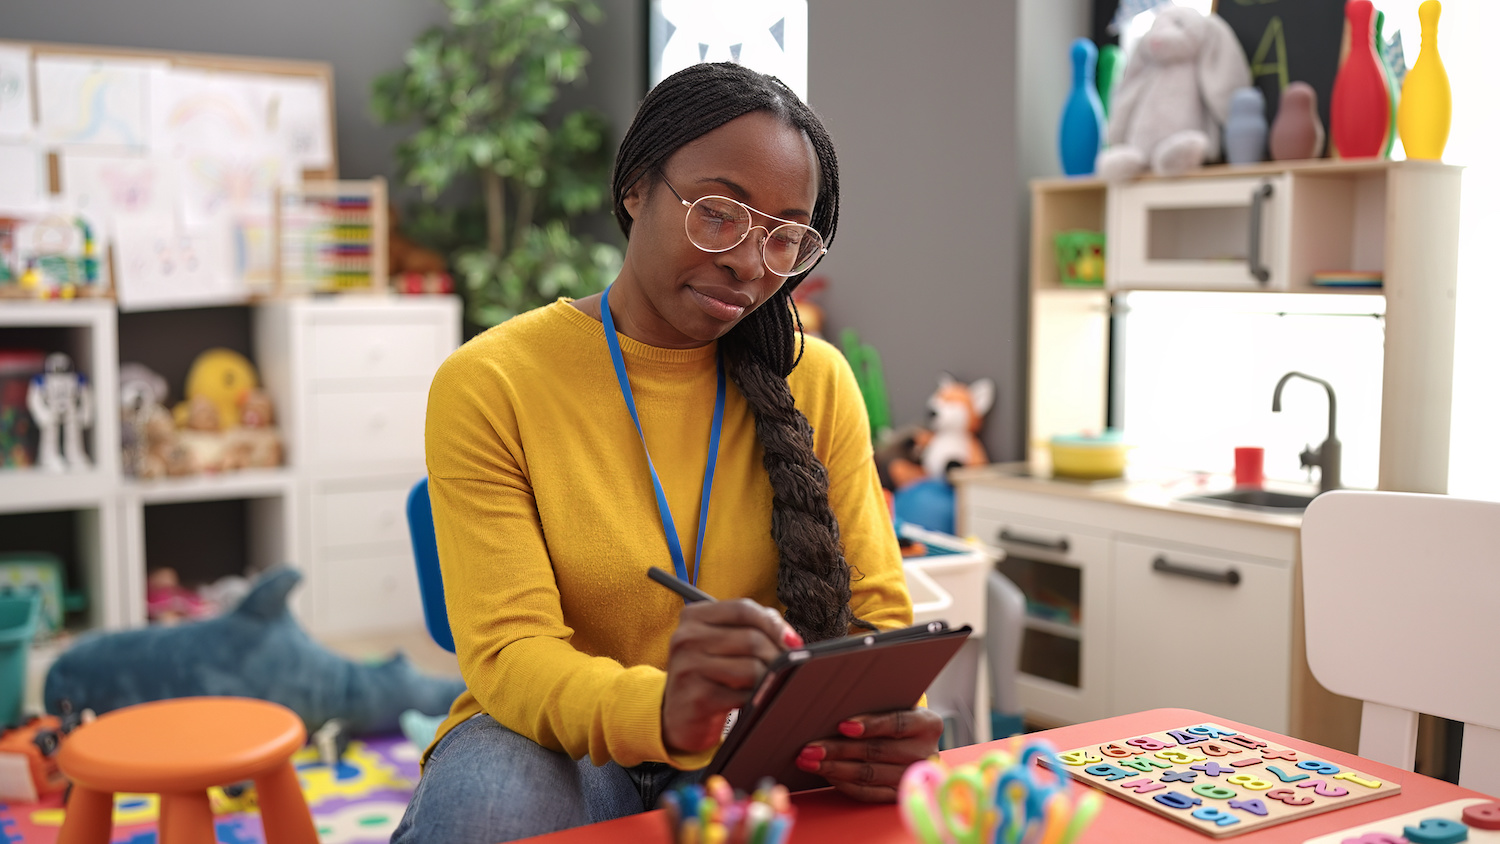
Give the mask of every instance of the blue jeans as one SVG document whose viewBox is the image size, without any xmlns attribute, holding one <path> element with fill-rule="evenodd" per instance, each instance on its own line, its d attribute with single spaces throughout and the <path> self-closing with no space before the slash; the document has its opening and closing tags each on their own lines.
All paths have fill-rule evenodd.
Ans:
<svg viewBox="0 0 1500 844">
<path fill-rule="evenodd" d="M 454 728 L 434 747 L 406 811 L 391 840 L 393 844 L 494 844 L 630 815 L 655 807 L 659 797 L 673 786 L 698 780 L 698 771 L 678 771 L 663 763 L 646 763 L 629 769 L 612 762 L 596 767 L 586 758 L 576 761 L 562 753 L 551 751 L 495 722 L 490 716 L 480 713 Z"/>
</svg>

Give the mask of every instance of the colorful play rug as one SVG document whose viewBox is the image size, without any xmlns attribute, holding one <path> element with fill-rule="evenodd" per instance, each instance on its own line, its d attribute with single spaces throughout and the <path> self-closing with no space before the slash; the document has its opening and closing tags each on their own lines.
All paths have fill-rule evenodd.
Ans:
<svg viewBox="0 0 1500 844">
<path fill-rule="evenodd" d="M 337 771 L 319 761 L 314 748 L 304 748 L 294 759 L 322 844 L 386 844 L 405 810 L 419 774 L 419 750 L 410 742 L 398 735 L 351 741 Z M 0 804 L 0 844 L 55 844 L 64 813 L 60 794 L 36 804 Z M 217 841 L 221 844 L 264 844 L 260 819 L 256 809 L 253 789 L 234 799 L 215 788 L 210 794 L 216 818 Z M 157 844 L 158 798 L 154 795 L 117 795 L 112 844 Z"/>
</svg>

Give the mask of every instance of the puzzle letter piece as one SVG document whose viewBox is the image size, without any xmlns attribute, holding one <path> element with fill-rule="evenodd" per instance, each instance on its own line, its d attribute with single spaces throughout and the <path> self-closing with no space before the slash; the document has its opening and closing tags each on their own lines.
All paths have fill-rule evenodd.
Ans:
<svg viewBox="0 0 1500 844">
<path fill-rule="evenodd" d="M 1412 844 L 1458 844 L 1468 838 L 1468 830 L 1464 824 L 1445 818 L 1424 818 L 1417 827 L 1407 826 L 1403 831 L 1405 838 Z"/>
<path fill-rule="evenodd" d="M 1486 830 L 1500 830 L 1500 802 L 1489 803 L 1471 806 L 1465 808 L 1462 815 L 1462 821 L 1473 828 Z"/>
</svg>

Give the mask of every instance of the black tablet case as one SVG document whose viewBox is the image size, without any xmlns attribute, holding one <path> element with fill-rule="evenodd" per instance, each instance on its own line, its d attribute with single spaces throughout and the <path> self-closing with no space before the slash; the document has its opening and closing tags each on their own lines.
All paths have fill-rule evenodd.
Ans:
<svg viewBox="0 0 1500 844">
<path fill-rule="evenodd" d="M 770 667 L 705 772 L 724 776 L 733 787 L 749 792 L 767 775 L 794 791 L 828 786 L 824 777 L 799 770 L 794 762 L 803 747 L 813 740 L 839 736 L 837 724 L 850 716 L 912 708 L 971 632 L 970 626 L 950 629 L 940 621 L 898 630 L 828 641 L 786 652 Z"/>
</svg>

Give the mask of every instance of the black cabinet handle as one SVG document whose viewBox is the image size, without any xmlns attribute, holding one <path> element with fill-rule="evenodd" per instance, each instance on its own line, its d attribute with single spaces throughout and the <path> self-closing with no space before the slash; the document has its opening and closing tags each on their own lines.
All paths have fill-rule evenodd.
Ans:
<svg viewBox="0 0 1500 844">
<path fill-rule="evenodd" d="M 1070 546 L 1066 537 L 1055 540 L 1046 540 L 1027 537 L 1013 533 L 1008 528 L 1003 528 L 998 532 L 998 537 L 1001 542 L 1006 542 L 1049 550 L 1064 553 L 1068 551 Z"/>
<path fill-rule="evenodd" d="M 1159 555 L 1153 560 L 1152 569 L 1156 572 L 1170 575 L 1194 578 L 1234 586 L 1238 586 L 1242 579 L 1238 570 L 1232 567 L 1224 571 L 1218 571 L 1174 563 L 1170 562 L 1165 556 Z"/>
<path fill-rule="evenodd" d="M 1248 267 L 1250 273 L 1260 284 L 1266 284 L 1270 276 L 1269 268 L 1262 263 L 1261 253 L 1262 249 L 1262 213 L 1265 200 L 1273 194 L 1273 186 L 1269 183 L 1261 184 L 1252 195 L 1250 209 Z"/>
</svg>

